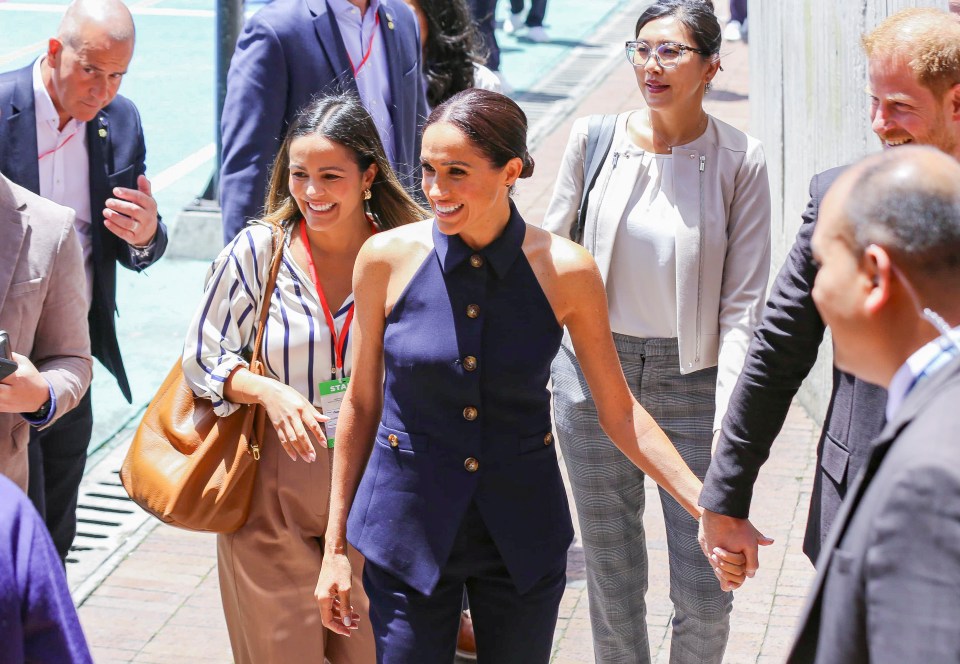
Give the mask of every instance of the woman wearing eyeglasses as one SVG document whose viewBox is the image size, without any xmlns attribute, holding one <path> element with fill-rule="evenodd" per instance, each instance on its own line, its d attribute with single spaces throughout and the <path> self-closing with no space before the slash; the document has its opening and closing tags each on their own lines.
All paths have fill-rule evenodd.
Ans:
<svg viewBox="0 0 960 664">
<path fill-rule="evenodd" d="M 575 122 L 543 227 L 579 241 L 595 256 L 605 281 L 614 341 L 633 394 L 668 434 L 684 460 L 702 480 L 710 461 L 712 439 L 723 417 L 763 303 L 770 262 L 769 189 L 762 149 L 756 140 L 705 113 L 702 103 L 707 87 L 720 68 L 721 29 L 710 2 L 702 0 L 659 0 L 643 12 L 625 49 L 648 107 L 617 115 L 612 144 L 589 193 L 582 235 L 576 232 L 584 185 L 589 119 Z M 647 556 L 643 529 L 644 475 L 603 435 L 591 395 L 569 340 L 565 340 L 552 368 L 557 433 L 570 476 L 583 538 L 596 662 L 649 662 L 644 596 L 647 588 Z M 661 491 L 668 543 L 672 601 L 675 608 L 670 662 L 721 662 L 729 631 L 731 595 L 723 592 L 697 542 L 697 522 L 668 495 Z"/>
</svg>

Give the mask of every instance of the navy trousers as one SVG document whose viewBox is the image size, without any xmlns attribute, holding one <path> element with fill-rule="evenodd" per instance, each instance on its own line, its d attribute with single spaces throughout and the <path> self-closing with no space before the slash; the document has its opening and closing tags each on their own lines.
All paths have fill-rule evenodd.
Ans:
<svg viewBox="0 0 960 664">
<path fill-rule="evenodd" d="M 495 14 L 497 0 L 469 0 L 471 12 L 488 53 L 485 65 L 492 71 L 499 71 L 500 65 L 500 50 L 496 39 L 495 30 L 496 25 Z"/>
<path fill-rule="evenodd" d="M 730 18 L 742 24 L 746 21 L 748 12 L 748 5 L 747 0 L 731 0 L 730 5 Z"/>
<path fill-rule="evenodd" d="M 29 447 L 29 478 L 28 495 L 47 525 L 61 560 L 65 561 L 76 534 L 76 515 L 79 485 L 82 479 L 92 434 L 93 420 L 91 397 L 89 389 L 74 409 L 60 418 L 50 427 L 41 431 L 32 429 Z"/>
<path fill-rule="evenodd" d="M 532 0 L 530 9 L 525 20 L 526 27 L 542 27 L 546 9 L 547 0 Z M 518 14 L 523 12 L 525 5 L 525 0 L 511 0 L 511 13 Z"/>
<path fill-rule="evenodd" d="M 475 631 L 479 664 L 545 664 L 549 662 L 561 598 L 566 584 L 565 561 L 562 567 L 545 571 L 544 577 L 529 591 L 522 595 L 518 593 L 476 506 L 471 505 L 458 532 L 451 555 L 432 594 L 427 596 L 414 590 L 388 572 L 366 560 L 362 581 L 370 601 L 370 620 L 376 642 L 378 664 L 449 664 L 454 660 L 464 586 L 468 596 Z"/>
</svg>

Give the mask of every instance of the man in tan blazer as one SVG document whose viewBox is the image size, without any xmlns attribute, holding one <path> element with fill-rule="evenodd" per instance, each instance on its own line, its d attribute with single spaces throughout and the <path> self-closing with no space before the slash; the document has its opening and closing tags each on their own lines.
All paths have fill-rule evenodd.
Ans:
<svg viewBox="0 0 960 664">
<path fill-rule="evenodd" d="M 0 382 L 0 474 L 6 475 L 25 490 L 28 476 L 27 452 L 29 426 L 45 427 L 74 407 L 89 387 L 92 371 L 87 313 L 86 282 L 81 248 L 74 229 L 74 212 L 44 199 L 13 183 L 0 173 L 0 329 L 8 332 L 13 359 L 20 365 L 15 372 Z"/>
</svg>

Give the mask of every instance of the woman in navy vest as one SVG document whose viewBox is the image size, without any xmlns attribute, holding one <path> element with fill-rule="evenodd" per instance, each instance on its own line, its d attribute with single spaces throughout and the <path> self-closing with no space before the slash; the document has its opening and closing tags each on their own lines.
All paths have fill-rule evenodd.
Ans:
<svg viewBox="0 0 960 664">
<path fill-rule="evenodd" d="M 425 126 L 422 151 L 423 187 L 436 218 L 373 236 L 362 248 L 355 266 L 354 372 L 340 414 L 324 560 L 316 593 L 325 626 L 341 634 L 351 634 L 351 564 L 346 554 L 347 540 L 367 557 L 362 581 L 370 601 L 370 617 L 380 663 L 448 664 L 453 660 L 463 589 L 467 589 L 474 620 L 480 662 L 537 664 L 549 660 L 573 529 L 551 430 L 548 378 L 565 326 L 571 336 L 609 436 L 625 454 L 697 517 L 700 485 L 661 430 L 628 391 L 611 338 L 602 283 L 592 257 L 578 245 L 526 224 L 509 198 L 516 179 L 532 175 L 533 161 L 526 149 L 526 118 L 517 104 L 497 93 L 474 89 L 457 94 L 432 112 Z"/>
</svg>

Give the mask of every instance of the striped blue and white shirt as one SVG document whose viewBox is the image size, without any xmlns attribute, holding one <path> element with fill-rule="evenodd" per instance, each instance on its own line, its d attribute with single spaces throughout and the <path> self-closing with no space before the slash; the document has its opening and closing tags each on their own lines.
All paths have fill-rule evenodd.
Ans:
<svg viewBox="0 0 960 664">
<path fill-rule="evenodd" d="M 888 397 L 886 409 L 886 417 L 888 422 L 892 419 L 910 391 L 918 382 L 932 375 L 945 366 L 957 355 L 957 347 L 942 335 L 929 342 L 913 353 L 894 375 L 888 386 Z M 960 326 L 951 329 L 951 337 L 960 343 Z"/>
<path fill-rule="evenodd" d="M 217 414 L 224 417 L 234 411 L 238 406 L 225 400 L 223 392 L 226 379 L 237 365 L 248 366 L 243 352 L 253 348 L 258 307 L 272 254 L 271 230 L 267 225 L 255 224 L 243 230 L 212 264 L 203 300 L 188 330 L 183 353 L 183 372 L 194 393 L 212 400 Z M 294 261 L 290 248 L 288 239 L 272 298 L 263 343 L 263 357 L 266 374 L 296 389 L 319 407 L 318 383 L 331 379 L 335 361 L 331 337 L 314 283 L 308 274 Z M 352 293 L 333 315 L 337 334 L 341 334 L 348 310 L 353 301 Z M 344 352 L 344 374 L 350 376 L 349 330 Z"/>
</svg>

